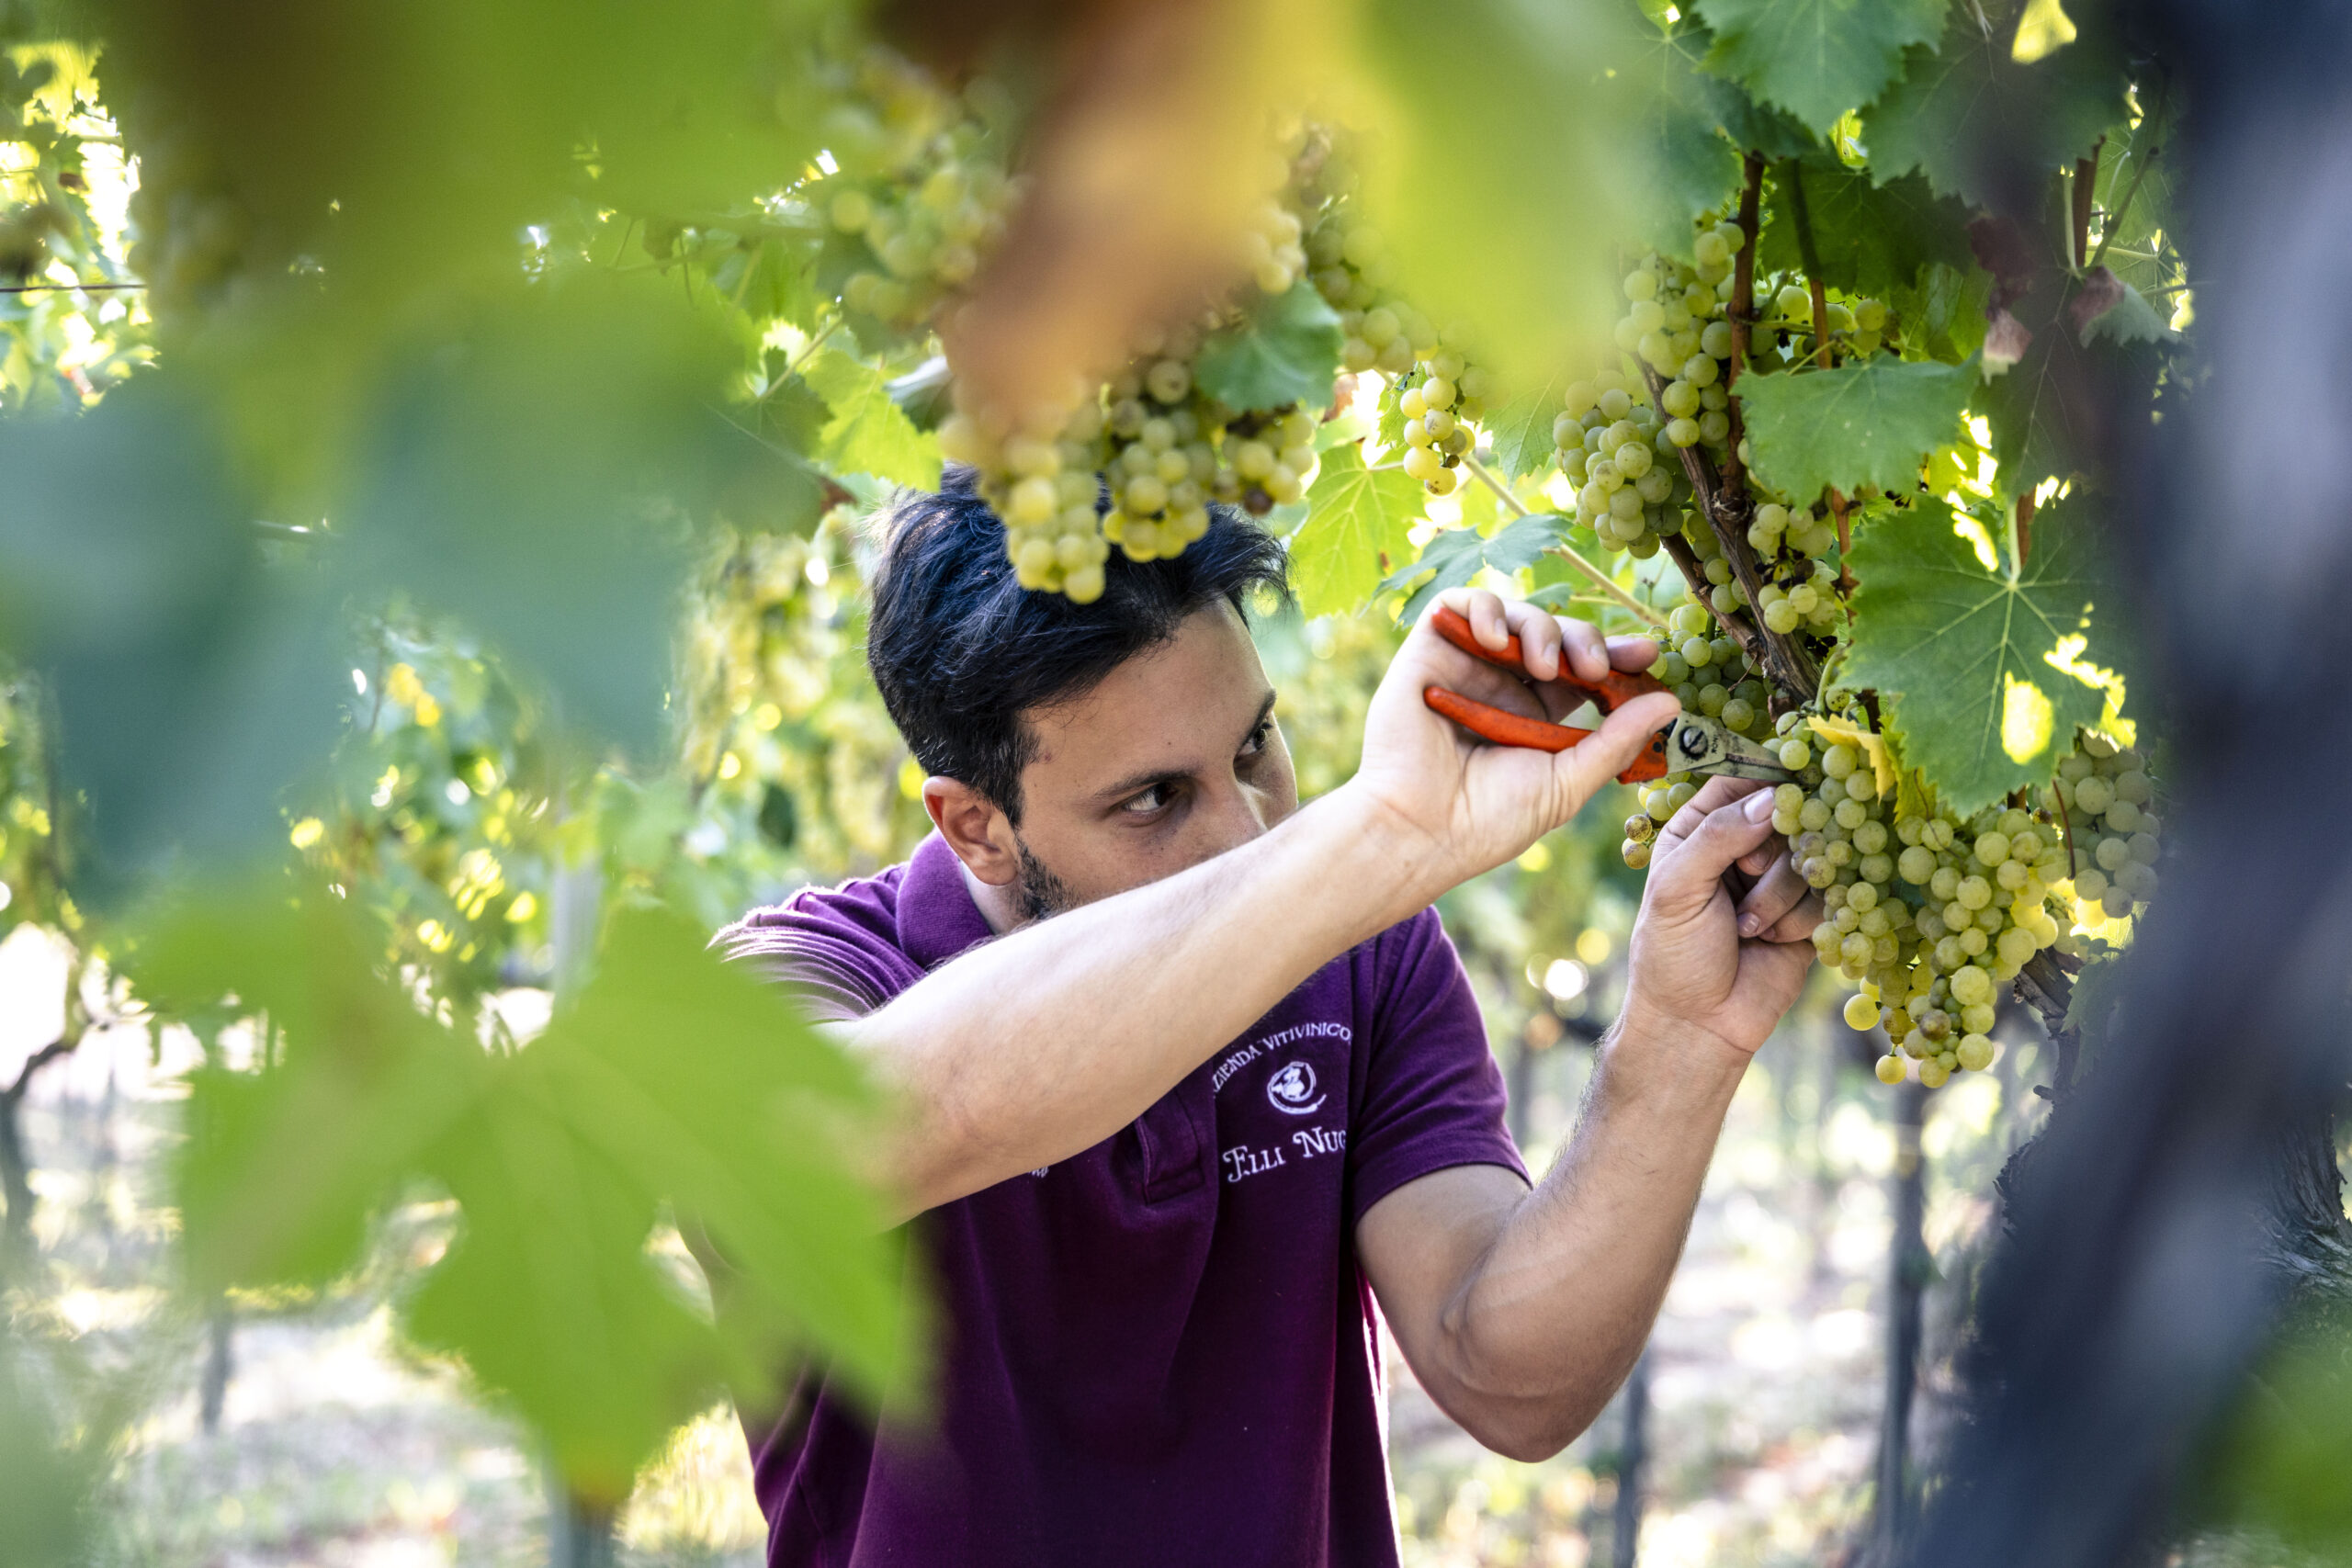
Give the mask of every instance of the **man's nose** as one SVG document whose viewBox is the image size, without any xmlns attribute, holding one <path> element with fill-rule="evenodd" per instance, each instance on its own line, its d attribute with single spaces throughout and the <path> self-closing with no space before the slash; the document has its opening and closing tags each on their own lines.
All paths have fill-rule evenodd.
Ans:
<svg viewBox="0 0 2352 1568">
<path fill-rule="evenodd" d="M 1247 787 L 1238 779 L 1229 778 L 1221 782 L 1207 803 L 1209 809 L 1202 814 L 1210 840 L 1204 848 L 1204 857 L 1218 854 L 1250 842 L 1268 830 L 1271 824 L 1271 801 L 1263 792 Z"/>
</svg>

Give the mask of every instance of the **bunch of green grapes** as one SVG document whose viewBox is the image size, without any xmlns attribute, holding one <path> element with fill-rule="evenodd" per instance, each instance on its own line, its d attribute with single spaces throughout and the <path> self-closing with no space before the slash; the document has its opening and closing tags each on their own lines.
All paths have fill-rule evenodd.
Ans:
<svg viewBox="0 0 2352 1568">
<path fill-rule="evenodd" d="M 1148 333 L 1133 362 L 1110 384 L 1037 412 L 1019 429 L 993 436 L 971 411 L 958 409 L 939 429 L 943 455 L 979 469 L 978 491 L 1006 525 L 1008 556 L 1023 586 L 1091 602 L 1102 592 L 1104 564 L 1114 545 L 1136 562 L 1174 557 L 1207 532 L 1210 502 L 1238 504 L 1256 514 L 1301 499 L 1317 468 L 1317 413 L 1295 405 L 1238 414 L 1197 388 L 1192 367 L 1203 337 L 1197 327 L 1172 333 Z M 1098 516 L 1097 499 L 1106 490 L 1110 508 Z"/>
<path fill-rule="evenodd" d="M 2101 735 L 2086 735 L 2078 750 L 2062 761 L 2053 790 L 2069 821 L 2073 843 L 2072 881 L 2080 919 L 2087 925 L 2130 914 L 2154 896 L 2157 884 L 2156 863 L 2161 851 L 2159 818 L 2152 808 L 2154 791 L 2138 750 L 2116 748 Z"/>
<path fill-rule="evenodd" d="M 1788 840 L 1796 869 L 1823 897 L 1826 918 L 1812 938 L 1821 958 L 1860 987 L 1844 1010 L 1852 1028 L 1885 1027 L 1894 1048 L 1876 1066 L 1883 1082 L 1898 1082 L 1914 1071 L 1929 1089 L 1992 1062 L 1996 992 L 2046 947 L 2072 948 L 2072 928 L 2128 915 L 2154 893 L 2160 846 L 2152 784 L 2138 754 L 2089 733 L 2063 762 L 2047 807 L 1995 807 L 1964 818 L 1909 797 L 1891 798 L 1873 762 L 1857 744 L 1816 734 L 1804 712 L 1758 721 L 1765 688 L 1731 638 L 1710 637 L 1705 609 L 1687 603 L 1672 614 L 1668 642 L 1652 674 L 1674 681 L 1686 709 L 1714 713 L 1743 732 L 1771 735 L 1781 761 L 1798 777 L 1775 788 L 1773 827 Z M 1647 866 L 1657 829 L 1695 795 L 1699 780 L 1659 780 L 1641 791 L 1642 810 L 1627 819 L 1621 851 L 1629 867 Z"/>
<path fill-rule="evenodd" d="M 1889 321 L 1888 307 L 1881 300 L 1861 297 L 1849 297 L 1833 290 L 1825 290 L 1825 317 L 1833 344 L 1851 357 L 1864 357 L 1883 348 Z M 1779 288 L 1762 322 L 1767 333 L 1807 341 L 1799 347 L 1808 351 L 1814 326 L 1811 290 L 1801 281 L 1792 279 Z"/>
<path fill-rule="evenodd" d="M 1271 297 L 1285 294 L 1307 271 L 1308 260 L 1304 243 L 1305 220 L 1293 204 L 1304 193 L 1288 173 L 1293 164 L 1286 161 L 1283 188 L 1265 197 L 1257 206 L 1242 236 L 1242 255 L 1253 283 L 1261 293 Z"/>
<path fill-rule="evenodd" d="M 2131 833 L 2091 835 L 2055 791 L 2052 808 L 1990 807 L 1964 819 L 1944 811 L 1886 802 L 1875 769 L 1857 747 L 1840 740 L 1819 748 L 1791 714 L 1781 759 L 1801 776 L 1776 790 L 1774 827 L 1788 836 L 1799 872 L 1822 894 L 1828 918 L 1814 936 L 1817 953 L 1861 987 L 1845 1009 L 1849 1025 L 1883 1025 L 1894 1048 L 1877 1066 L 1883 1081 L 1900 1082 L 1916 1061 L 1921 1082 L 1937 1088 L 1954 1071 L 1981 1069 L 1991 1062 L 1995 991 L 2046 947 L 2070 948 L 2076 921 L 2128 910 L 2133 893 L 2122 892 L 2122 910 L 2083 899 L 2085 855 L 2116 861 L 2131 888 L 2153 893 L 2158 844 L 2150 814 L 2118 792 L 2153 797 L 2136 753 L 2120 752 L 2102 737 L 2087 734 L 2063 765 L 2075 795 L 2089 782 L 2095 805 L 2124 804 Z M 2100 879 L 2092 885 L 2108 897 L 2116 886 Z"/>
<path fill-rule="evenodd" d="M 1342 367 L 1351 373 L 1379 371 L 1389 377 L 1406 442 L 1403 467 L 1433 495 L 1449 495 L 1459 486 L 1461 462 L 1476 446 L 1476 429 L 1495 389 L 1491 373 L 1470 359 L 1466 327 L 1439 328 L 1428 316 L 1390 292 L 1395 269 L 1381 236 L 1342 200 L 1326 208 L 1306 240 L 1316 287 L 1340 315 Z"/>
<path fill-rule="evenodd" d="M 1603 549 L 1625 549 L 1640 559 L 1656 554 L 1664 536 L 1687 529 L 1692 488 L 1656 410 L 1635 394 L 1639 384 L 1617 370 L 1603 370 L 1595 378 L 1573 382 L 1566 392 L 1566 411 L 1555 419 L 1554 432 L 1557 459 L 1567 479 L 1577 485 L 1577 520 L 1591 527 Z"/>
<path fill-rule="evenodd" d="M 847 310 L 899 330 L 913 329 L 929 321 L 944 298 L 970 280 L 1004 228 L 1018 195 L 1018 181 L 1005 171 L 997 87 L 980 77 L 959 95 L 947 90 L 925 71 L 885 51 L 875 48 L 846 68 L 840 98 L 823 126 L 836 170 L 803 193 L 849 254 L 840 296 Z"/>
<path fill-rule="evenodd" d="M 1103 520 L 1104 535 L 1137 561 L 1172 556 L 1206 532 L 1210 502 L 1240 505 L 1255 514 L 1300 500 L 1317 468 L 1316 415 L 1295 405 L 1238 414 L 1197 387 L 1192 367 L 1203 334 L 1189 327 L 1174 334 L 1148 333 L 1136 359 L 1109 388 L 1112 453 L 1104 472 L 1113 508 Z"/>
<path fill-rule="evenodd" d="M 1148 328 L 1131 346 L 1131 360 L 1108 384 L 1074 384 L 1058 404 L 1034 412 L 1012 429 L 962 402 L 939 429 L 943 455 L 979 470 L 978 491 L 1005 523 L 1008 556 L 1023 586 L 1088 603 L 1101 595 L 1109 551 L 1114 545 L 1136 562 L 1175 557 L 1208 531 L 1211 502 L 1239 505 L 1256 515 L 1302 498 L 1317 469 L 1317 412 L 1295 405 L 1236 412 L 1199 387 L 1194 364 L 1210 333 L 1237 324 L 1246 313 L 1240 302 L 1227 299 L 1173 329 Z M 1318 182 L 1323 144 L 1297 127 L 1268 159 L 1267 189 L 1240 241 L 1250 288 L 1274 296 L 1298 286 L 1307 268 L 1303 211 L 1330 199 Z"/>
<path fill-rule="evenodd" d="M 1102 593 L 1109 546 L 1099 520 L 1099 475 L 1108 462 L 1108 429 L 1100 389 L 1073 387 L 1060 403 L 1040 407 L 1010 431 L 992 431 L 970 412 L 960 409 L 942 422 L 938 434 L 943 457 L 972 466 L 978 473 L 978 491 L 1006 527 L 1006 555 L 1023 588 L 1067 593 L 1075 603 L 1091 603 Z"/>
</svg>

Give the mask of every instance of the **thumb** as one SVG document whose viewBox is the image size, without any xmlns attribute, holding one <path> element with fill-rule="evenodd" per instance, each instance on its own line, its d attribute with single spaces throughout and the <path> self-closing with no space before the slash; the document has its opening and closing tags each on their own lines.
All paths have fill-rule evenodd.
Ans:
<svg viewBox="0 0 2352 1568">
<path fill-rule="evenodd" d="M 1579 807 L 1641 755 L 1655 735 L 1681 714 L 1680 704 L 1670 692 L 1648 693 L 1616 708 L 1588 739 L 1558 754 L 1555 761 L 1570 797 Z"/>
<path fill-rule="evenodd" d="M 1737 860 L 1761 845 L 1770 834 L 1771 791 L 1759 790 L 1713 810 L 1675 847 L 1671 854 L 1654 863 L 1647 887 L 1652 906 L 1663 914 L 1686 915 L 1704 908 L 1722 887 L 1721 877 Z"/>
</svg>

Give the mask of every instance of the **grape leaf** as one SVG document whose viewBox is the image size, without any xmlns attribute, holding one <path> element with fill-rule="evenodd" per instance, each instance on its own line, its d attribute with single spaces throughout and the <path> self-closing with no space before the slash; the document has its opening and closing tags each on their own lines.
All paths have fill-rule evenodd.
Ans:
<svg viewBox="0 0 2352 1568">
<path fill-rule="evenodd" d="M 2135 288 L 2102 265 L 2092 270 L 2086 281 L 2086 291 L 2092 286 L 2103 286 L 2089 310 L 2077 310 L 2075 319 L 2083 320 L 2080 335 L 2086 344 L 2103 341 L 2120 344 L 2167 342 L 2178 336 L 2165 317 Z"/>
<path fill-rule="evenodd" d="M 1433 575 L 1412 590 L 1398 613 L 1400 622 L 1412 624 L 1441 592 L 1469 582 L 1480 570 L 1490 567 L 1508 574 L 1533 566 L 1558 538 L 1566 520 L 1555 515 L 1535 514 L 1515 520 L 1488 538 L 1471 527 L 1441 530 L 1430 538 L 1419 559 L 1389 575 L 1379 585 L 1379 592 L 1405 591 L 1426 572 Z"/>
<path fill-rule="evenodd" d="M 2094 1046 L 2104 1042 L 2115 1010 L 2125 994 L 2121 957 L 2111 957 L 2103 961 L 2086 964 L 2073 977 L 2064 1027 L 2081 1032 Z"/>
<path fill-rule="evenodd" d="M 1883 298 L 1915 282 L 1923 267 L 1939 263 L 1960 269 L 1971 265 L 1966 208 L 1954 200 L 1938 197 L 1924 178 L 1910 175 L 1880 185 L 1864 170 L 1849 168 L 1832 154 L 1817 152 L 1801 161 L 1803 190 L 1824 285 Z M 1800 271 L 1804 265 L 1792 193 L 1785 166 L 1773 185 L 1758 251 L 1759 266 L 1769 271 Z"/>
<path fill-rule="evenodd" d="M 1742 377 L 1738 390 L 1755 470 L 1760 480 L 1800 504 L 1809 503 L 1826 485 L 1849 491 L 1866 482 L 1894 492 L 1916 488 L 1918 462 L 1931 449 L 1953 439 L 1976 379 L 1974 367 L 1905 361 L 1883 355 L 1829 371 L 1794 371 Z"/>
<path fill-rule="evenodd" d="M 1493 464 L 1506 478 L 1513 479 L 1548 470 L 1555 459 L 1554 424 L 1565 409 L 1563 395 L 1573 377 L 1565 369 L 1560 369 L 1511 397 L 1485 422 L 1493 445 Z"/>
<path fill-rule="evenodd" d="M 1706 62 L 1708 68 L 1742 84 L 1762 100 L 1781 106 L 1815 130 L 1826 132 L 1844 113 L 1876 97 L 1896 76 L 1906 47 L 1935 42 L 1948 0 L 1698 0 L 1697 10 L 1717 36 Z"/>
<path fill-rule="evenodd" d="M 1281 296 L 1260 299 L 1247 321 L 1210 336 L 1194 361 L 1194 377 L 1202 389 L 1237 412 L 1277 409 L 1295 402 L 1318 411 L 1331 400 L 1343 337 L 1337 314 L 1310 283 L 1301 280 Z"/>
<path fill-rule="evenodd" d="M 1996 165 L 2004 157 L 2051 169 L 2086 153 L 2100 132 L 2123 114 L 2126 77 L 2120 55 L 2095 18 L 2086 16 L 2082 38 L 2040 61 L 2027 65 L 2010 57 L 2014 6 L 2001 7 L 1986 31 L 1973 6 L 1954 6 L 1940 44 L 1909 51 L 1901 79 L 1862 112 L 1862 131 L 1872 170 L 1883 179 L 1917 171 L 1942 195 L 1959 197 L 1976 208 L 1996 207 Z"/>
<path fill-rule="evenodd" d="M 184 1259 L 192 1285 L 208 1293 L 233 1285 L 322 1284 L 356 1264 L 369 1218 L 415 1168 L 423 1150 L 478 1093 L 483 1059 L 372 971 L 376 938 L 348 903 L 317 898 L 295 904 L 269 888 L 222 890 L 166 915 L 133 951 L 131 972 L 143 998 L 163 1016 L 174 1017 L 234 992 L 244 1009 L 265 1010 L 283 1039 L 276 1064 L 259 1074 L 209 1066 L 190 1075 L 188 1136 L 173 1174 L 182 1218 Z"/>
<path fill-rule="evenodd" d="M 1887 301 L 1903 324 L 1906 343 L 1936 358 L 1952 361 L 1964 360 L 1980 350 L 1986 329 L 1984 308 L 1994 284 L 1990 275 L 1978 266 L 1931 264 L 1913 286 L 1898 287 L 1889 291 Z"/>
<path fill-rule="evenodd" d="M 423 1345 L 462 1358 L 477 1379 L 544 1434 L 571 1493 L 607 1506 L 626 1498 L 634 1472 L 656 1450 L 664 1434 L 718 1388 L 727 1366 L 708 1328 L 657 1272 L 644 1247 L 661 1214 L 657 1195 L 575 1135 L 538 1080 L 535 1046 L 515 1058 L 483 1101 L 435 1148 L 431 1171 L 460 1201 L 461 1234 L 409 1303 L 404 1326 Z"/>
<path fill-rule="evenodd" d="M 1352 57 L 1379 97 L 1383 154 L 1378 179 L 1366 182 L 1365 209 L 1393 249 L 1396 287 L 1437 322 L 1462 322 L 1476 336 L 1482 364 L 1510 378 L 1530 378 L 1569 353 L 1609 305 L 1610 253 L 1629 231 L 1626 199 L 1638 192 L 1640 169 L 1617 178 L 1639 111 L 1625 112 L 1607 73 L 1623 41 L 1648 26 L 1631 6 L 1534 6 L 1521 0 L 1472 0 L 1441 8 L 1417 0 L 1371 0 L 1354 12 Z"/>
<path fill-rule="evenodd" d="M 286 826 L 276 801 L 289 779 L 334 745 L 337 699 L 328 677 L 349 634 L 347 618 L 316 572 L 271 569 L 251 537 L 252 498 L 234 486 L 202 389 L 163 370 L 135 378 L 86 412 L 7 418 L 0 427 L 0 651 L 45 675 L 45 696 L 57 705 L 60 784 L 87 797 L 90 834 L 76 871 L 74 897 L 84 905 L 178 856 L 216 863 L 282 844 Z"/>
<path fill-rule="evenodd" d="M 1770 162 L 1803 156 L 1816 151 L 1820 144 L 1810 130 L 1783 109 L 1758 102 L 1737 84 L 1709 73 L 1697 78 L 1718 126 L 1738 149 L 1755 152 Z"/>
<path fill-rule="evenodd" d="M 942 465 L 936 439 L 918 430 L 890 394 L 888 382 L 877 369 L 854 356 L 826 346 L 811 356 L 802 374 L 833 412 L 818 437 L 818 458 L 835 471 L 860 473 L 922 489 L 937 488 Z"/>
<path fill-rule="evenodd" d="M 1842 670 L 1845 683 L 1877 690 L 1905 766 L 1918 768 L 1951 808 L 1966 815 L 2019 788 L 2045 784 L 2071 748 L 2076 727 L 2097 723 L 2107 701 L 2104 688 L 2061 668 L 2057 660 L 2075 658 L 2107 586 L 2098 578 L 2092 541 L 2058 502 L 2036 516 L 2033 550 L 2017 581 L 1984 565 L 1974 544 L 1954 530 L 1950 508 L 1924 497 L 1905 512 L 1866 527 L 1854 542 L 1850 562 L 1857 577 L 1852 637 Z"/>
<path fill-rule="evenodd" d="M 354 906 L 320 898 L 296 905 L 268 888 L 194 904 L 139 950 L 134 972 L 143 996 L 174 1011 L 234 992 L 244 1009 L 265 1009 L 281 1044 L 260 1074 L 208 1068 L 196 1075 L 190 1142 L 175 1172 L 193 1278 L 207 1286 L 322 1280 L 351 1266 L 372 1213 L 411 1179 L 431 1178 L 458 1201 L 463 1230 L 406 1308 L 405 1325 L 418 1340 L 457 1355 L 541 1430 L 577 1494 L 612 1503 L 670 1427 L 702 1408 L 721 1373 L 763 1374 L 788 1346 L 817 1354 L 870 1395 L 907 1366 L 914 1319 L 904 1292 L 904 1258 L 842 1155 L 875 1107 L 853 1067 L 752 973 L 726 965 L 674 915 L 630 909 L 615 917 L 594 978 L 525 1052 L 488 1058 L 373 971 L 379 942 Z M 695 1221 L 732 1266 L 729 1314 L 707 1323 L 646 1253 L 665 1208 Z"/>
<path fill-rule="evenodd" d="M 73 1377 L 56 1374 L 75 1370 L 72 1365 L 43 1365 L 28 1344 L 10 1330 L 0 1329 L 0 1519 L 7 1520 L 7 1561 L 13 1568 L 70 1568 L 94 1561 L 101 1482 L 108 1472 L 106 1461 L 123 1423 L 120 1418 L 85 1425 L 69 1419 L 60 1391 L 86 1394 Z M 105 1401 L 119 1407 L 129 1401 Z"/>
<path fill-rule="evenodd" d="M 602 1156 L 634 1173 L 695 1219 L 738 1269 L 737 1291 L 764 1296 L 769 1310 L 825 1348 L 834 1373 L 876 1392 L 903 1352 L 907 1323 L 896 1252 L 873 1196 L 844 1169 L 841 1142 L 876 1106 L 853 1064 L 749 970 L 715 960 L 698 932 L 659 910 L 626 909 L 614 916 L 594 980 L 525 1055 L 545 1070 L 548 1091 Z"/>
<path fill-rule="evenodd" d="M 2093 197 L 2101 218 L 2099 243 L 2106 246 L 2101 260 L 2125 281 L 2144 294 L 2173 284 L 2177 257 L 2168 237 L 2173 227 L 2174 183 L 2173 161 L 2164 154 L 2176 127 L 2166 100 L 2161 96 L 2136 126 L 2126 118 L 2106 128 Z"/>
<path fill-rule="evenodd" d="M 1377 416 L 1374 434 L 1376 446 L 1390 454 L 1399 454 L 1407 444 L 1403 433 L 1406 418 L 1401 409 L 1399 397 L 1402 382 L 1392 382 L 1382 393 L 1377 407 Z"/>
<path fill-rule="evenodd" d="M 797 373 L 784 377 L 749 408 L 713 413 L 725 423 L 731 442 L 723 455 L 734 460 L 725 468 L 714 504 L 719 514 L 741 528 L 808 535 L 823 513 L 827 489 L 824 478 L 808 459 L 819 447 L 831 413 L 824 400 Z"/>
<path fill-rule="evenodd" d="M 1696 219 L 1721 207 L 1740 175 L 1738 150 L 1719 133 L 1719 115 L 1709 86 L 1720 85 L 1698 68 L 1710 41 L 1706 29 L 1684 22 L 1641 29 L 1624 47 L 1610 85 L 1612 96 L 1638 95 L 1626 107 L 1637 148 L 1648 164 L 1636 186 L 1643 211 L 1638 222 L 1641 232 L 1660 253 L 1689 259 Z"/>
<path fill-rule="evenodd" d="M 352 547 L 323 558 L 352 574 L 345 588 L 357 602 L 399 592 L 492 639 L 558 690 L 566 717 L 650 750 L 661 743 L 674 617 L 670 595 L 684 586 L 695 557 L 684 528 L 649 525 L 653 497 L 668 517 L 696 517 L 738 457 L 732 439 L 714 412 L 738 348 L 692 312 L 667 313 L 650 274 L 575 279 L 594 287 L 479 299 L 441 334 L 415 344 L 334 519 Z"/>
<path fill-rule="evenodd" d="M 1423 513 L 1426 493 L 1421 485 L 1397 468 L 1367 468 L 1358 446 L 1325 453 L 1317 480 L 1308 493 L 1309 515 L 1290 540 L 1292 573 L 1304 612 L 1310 616 L 1357 610 L 1376 592 L 1385 572 L 1408 550 L 1410 527 Z"/>
<path fill-rule="evenodd" d="M 2031 336 L 2021 357 L 2008 370 L 1984 382 L 1975 398 L 1988 421 L 2004 490 L 2017 494 L 2052 477 L 2065 478 L 2093 468 L 2106 408 L 2145 405 L 2123 400 L 2146 398 L 2161 359 L 2160 345 L 2147 341 L 2127 342 L 2077 331 L 2074 321 L 2086 302 L 2084 281 L 2043 282 L 2011 307 Z M 2104 315 L 2087 323 L 2095 329 Z"/>
</svg>

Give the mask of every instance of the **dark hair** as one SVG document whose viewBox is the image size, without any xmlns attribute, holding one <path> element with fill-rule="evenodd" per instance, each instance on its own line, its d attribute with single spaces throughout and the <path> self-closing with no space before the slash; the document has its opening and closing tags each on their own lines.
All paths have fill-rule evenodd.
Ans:
<svg viewBox="0 0 2352 1568">
<path fill-rule="evenodd" d="M 888 710 L 921 766 L 967 784 L 1020 822 L 1020 774 L 1036 750 L 1026 711 L 1085 694 L 1124 661 L 1171 637 L 1188 616 L 1222 600 L 1246 616 L 1248 596 L 1261 587 L 1287 595 L 1286 554 L 1278 542 L 1233 507 L 1211 506 L 1209 528 L 1177 557 L 1137 564 L 1113 549 L 1101 597 L 1082 606 L 1057 593 L 1023 590 L 1015 580 L 1000 520 L 976 491 L 973 468 L 950 464 L 936 492 L 902 491 L 889 508 L 868 629 L 868 662 Z"/>
</svg>

